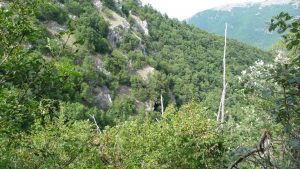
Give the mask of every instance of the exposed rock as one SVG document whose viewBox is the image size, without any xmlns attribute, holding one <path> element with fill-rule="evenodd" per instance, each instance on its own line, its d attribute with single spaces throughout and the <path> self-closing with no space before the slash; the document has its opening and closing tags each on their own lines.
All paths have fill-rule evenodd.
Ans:
<svg viewBox="0 0 300 169">
<path fill-rule="evenodd" d="M 43 24 L 45 24 L 47 29 L 51 34 L 55 35 L 61 32 L 65 31 L 65 27 L 61 25 L 60 26 L 57 22 L 53 21 L 48 21 Z"/>
<path fill-rule="evenodd" d="M 98 102 L 100 107 L 104 109 L 106 109 L 112 105 L 112 100 L 109 92 L 110 92 L 108 88 L 105 86 L 100 88 L 100 87 L 95 89 L 94 92 L 96 93 L 96 97 L 95 97 L 97 102 Z"/>
<path fill-rule="evenodd" d="M 130 27 L 129 21 L 128 23 L 126 19 L 125 21 L 123 21 L 121 26 L 125 29 L 129 29 Z"/>
<path fill-rule="evenodd" d="M 139 40 L 139 45 L 138 43 L 137 49 L 141 50 L 142 51 L 144 55 L 146 55 L 146 51 L 144 46 L 142 42 L 142 39 L 134 32 L 132 32 L 135 37 Z"/>
<path fill-rule="evenodd" d="M 121 37 L 117 31 L 116 30 L 115 28 L 114 30 L 110 30 L 108 34 L 108 40 L 111 45 L 115 48 L 118 48 L 120 45 Z"/>
<path fill-rule="evenodd" d="M 126 19 L 115 12 L 109 9 L 105 8 L 105 10 L 103 9 L 104 18 L 110 25 L 110 29 L 112 29 L 112 30 L 117 27 L 120 27 L 127 30 L 130 28 L 130 25 Z"/>
<path fill-rule="evenodd" d="M 105 68 L 101 59 L 100 58 L 96 58 L 95 60 L 95 64 L 98 70 L 99 70 L 105 74 L 107 76 L 111 75 L 110 74 L 110 72 L 108 72 Z"/>
<path fill-rule="evenodd" d="M 154 111 L 154 102 L 150 100 L 146 102 L 145 103 L 145 110 L 148 111 Z"/>
<path fill-rule="evenodd" d="M 149 100 L 145 102 L 141 102 L 137 100 L 136 101 L 136 106 L 137 110 L 145 110 L 149 112 L 154 111 L 154 102 L 150 100 Z"/>
<path fill-rule="evenodd" d="M 92 0 L 93 5 L 99 10 L 101 10 L 102 6 L 102 2 L 99 0 Z"/>
<path fill-rule="evenodd" d="M 148 25 L 147 21 L 142 21 L 139 17 L 134 15 L 130 12 L 131 17 L 135 20 L 136 24 L 142 29 L 144 35 L 147 35 L 145 36 L 149 35 Z"/>
<path fill-rule="evenodd" d="M 131 88 L 128 86 L 123 85 L 121 86 L 120 86 L 118 90 L 118 94 L 123 95 L 131 95 Z"/>
<path fill-rule="evenodd" d="M 145 66 L 144 68 L 137 71 L 137 74 L 141 76 L 143 79 L 144 80 L 148 80 L 150 76 L 154 74 L 154 70 L 155 70 L 153 67 L 149 66 Z"/>
</svg>

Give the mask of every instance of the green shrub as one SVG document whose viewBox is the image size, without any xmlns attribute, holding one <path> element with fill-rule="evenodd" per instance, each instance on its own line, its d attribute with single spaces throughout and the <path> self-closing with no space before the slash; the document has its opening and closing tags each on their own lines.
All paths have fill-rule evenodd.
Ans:
<svg viewBox="0 0 300 169">
<path fill-rule="evenodd" d="M 37 11 L 37 18 L 41 20 L 42 21 L 55 21 L 60 24 L 64 24 L 68 19 L 68 15 L 66 11 L 57 4 L 52 3 L 48 3 L 47 2 L 39 4 Z"/>
<path fill-rule="evenodd" d="M 101 86 L 105 84 L 105 74 L 98 69 L 96 63 L 95 64 L 96 60 L 92 57 L 90 56 L 86 56 L 84 59 L 83 63 L 81 69 L 82 67 L 82 71 L 84 74 L 84 81 L 90 83 L 88 84 L 92 87 L 98 86 Z"/>
<path fill-rule="evenodd" d="M 85 14 L 81 16 L 78 23 L 79 23 L 77 28 L 75 36 L 78 41 L 83 41 L 86 47 L 91 51 L 93 51 L 101 53 L 106 53 L 110 51 L 110 48 L 107 40 L 106 37 L 108 33 L 109 29 L 108 30 L 108 25 L 104 19 L 100 17 L 95 13 L 91 14 Z"/>
<path fill-rule="evenodd" d="M 103 5 L 115 11 L 117 11 L 117 9 L 114 1 L 112 0 L 101 0 L 103 1 Z"/>
<path fill-rule="evenodd" d="M 120 51 L 118 50 L 114 50 L 111 55 L 111 57 L 107 57 L 105 61 L 105 66 L 107 70 L 115 74 L 117 74 L 121 72 L 123 70 L 127 69 L 127 59 L 125 55 Z"/>
<path fill-rule="evenodd" d="M 135 105 L 135 100 L 129 96 L 123 95 L 119 96 L 114 100 L 112 107 L 108 110 L 108 116 L 116 123 L 123 121 L 121 122 L 123 122 L 127 120 L 132 116 L 137 115 L 137 113 Z"/>
<path fill-rule="evenodd" d="M 79 15 L 82 14 L 84 11 L 83 7 L 81 3 L 73 0 L 69 0 L 65 5 L 65 6 L 70 13 L 77 16 L 81 16 Z"/>
<path fill-rule="evenodd" d="M 8 138 L 2 139 L 0 136 L 0 142 L 2 146 L 0 148 L 1 155 L 0 160 L 0 168 L 18 168 L 29 169 L 38 167 L 43 168 L 101 168 L 98 158 L 97 151 L 97 146 L 93 145 L 93 139 L 94 135 L 92 132 L 92 124 L 88 121 L 72 121 L 68 122 L 64 114 L 60 114 L 54 119 L 46 118 L 42 124 L 40 119 L 35 118 L 35 123 L 31 130 L 30 135 L 26 135 L 22 132 L 22 137 L 18 138 L 18 142 L 12 142 Z"/>
<path fill-rule="evenodd" d="M 129 14 L 129 11 L 135 12 L 135 9 L 136 11 L 138 4 L 137 6 L 137 1 L 135 0 L 123 0 L 122 7 L 122 11 L 128 18 Z"/>
<path fill-rule="evenodd" d="M 127 32 L 122 39 L 120 46 L 122 50 L 129 52 L 127 51 L 135 50 L 139 44 L 140 42 L 140 40 L 135 36 L 128 32 Z"/>
<path fill-rule="evenodd" d="M 136 69 L 143 68 L 141 67 L 145 66 L 146 62 L 146 58 L 141 51 L 134 50 L 136 51 L 130 51 L 128 54 L 130 60 L 131 58 L 132 63 L 132 67 Z"/>
<path fill-rule="evenodd" d="M 102 160 L 112 161 L 106 164 L 106 167 L 111 168 L 195 168 L 219 168 L 222 160 L 224 145 L 222 137 L 216 132 L 216 121 L 197 104 L 193 102 L 184 106 L 174 115 L 175 110 L 171 108 L 166 112 L 164 118 L 157 122 L 151 122 L 149 121 L 142 124 L 136 121 L 133 121 L 122 123 L 115 127 L 106 129 L 100 138 L 101 149 L 102 153 Z"/>
</svg>

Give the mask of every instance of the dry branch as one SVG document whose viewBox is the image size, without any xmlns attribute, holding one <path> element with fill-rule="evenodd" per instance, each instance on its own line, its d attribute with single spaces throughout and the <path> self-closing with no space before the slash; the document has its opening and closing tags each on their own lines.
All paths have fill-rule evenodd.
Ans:
<svg viewBox="0 0 300 169">
<path fill-rule="evenodd" d="M 90 114 L 90 116 L 93 120 L 96 127 L 97 133 L 100 134 L 101 134 L 101 132 L 100 127 L 99 127 L 95 118 L 95 116 Z"/>
<path fill-rule="evenodd" d="M 224 121 L 225 105 L 226 86 L 226 58 L 227 42 L 227 22 L 225 25 L 225 39 L 224 46 L 223 63 L 223 88 L 221 98 L 220 104 L 217 117 L 217 121 L 221 123 L 225 122 Z M 221 129 L 222 127 L 224 125 L 221 125 Z"/>
<path fill-rule="evenodd" d="M 264 154 L 268 149 L 271 143 L 270 142 L 271 139 L 270 136 L 268 129 L 264 129 L 262 136 L 258 145 L 256 148 L 245 154 L 240 157 L 232 164 L 227 168 L 230 169 L 237 168 L 238 164 L 245 160 L 246 159 L 251 156 L 253 156 L 257 154 L 260 155 L 260 153 Z M 270 161 L 269 162 L 271 166 L 273 166 Z"/>
<path fill-rule="evenodd" d="M 163 98 L 162 93 L 160 94 L 161 108 L 161 114 L 163 117 L 164 111 Z"/>
</svg>

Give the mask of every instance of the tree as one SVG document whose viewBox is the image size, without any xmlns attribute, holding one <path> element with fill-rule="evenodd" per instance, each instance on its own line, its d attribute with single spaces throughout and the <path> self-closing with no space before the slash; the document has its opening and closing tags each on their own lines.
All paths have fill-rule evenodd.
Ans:
<svg viewBox="0 0 300 169">
<path fill-rule="evenodd" d="M 103 4 L 107 7 L 113 10 L 117 10 L 115 4 L 115 2 L 111 0 L 103 0 Z"/>
<path fill-rule="evenodd" d="M 108 25 L 105 20 L 101 17 L 93 10 L 88 12 L 81 15 L 79 19 L 78 24 L 75 35 L 78 42 L 82 42 L 86 46 L 89 51 L 94 51 L 100 53 L 105 53 L 110 51 L 110 48 L 106 38 L 105 40 L 105 38 L 108 33 Z"/>
<path fill-rule="evenodd" d="M 112 119 L 115 124 L 126 121 L 130 119 L 130 117 L 137 115 L 137 111 L 135 105 L 135 100 L 129 96 L 123 95 L 119 96 L 114 100 L 112 107 L 108 110 L 107 115 Z"/>
<path fill-rule="evenodd" d="M 208 113 L 204 112 L 199 105 L 194 102 L 192 102 L 180 108 L 177 113 L 172 113 L 172 108 L 167 108 L 164 118 L 157 122 L 148 121 L 144 123 L 140 123 L 137 121 L 131 121 L 122 123 L 115 127 L 105 129 L 100 137 L 101 151 L 101 158 L 106 167 L 121 168 L 161 168 L 201 168 L 206 167 L 211 168 L 219 166 L 223 154 L 224 144 L 222 141 L 222 137 L 215 131 L 216 123 L 213 117 L 209 116 Z"/>
<path fill-rule="evenodd" d="M 223 88 L 221 98 L 220 104 L 217 116 L 217 122 L 218 120 L 221 124 L 221 126 L 223 126 L 225 113 L 225 104 L 226 88 L 227 84 L 226 83 L 226 58 L 227 42 L 227 24 L 226 22 L 225 29 L 225 37 L 224 48 L 223 65 Z"/>
<path fill-rule="evenodd" d="M 55 21 L 60 24 L 64 24 L 64 23 L 69 20 L 67 12 L 56 3 L 53 3 L 52 0 L 49 1 L 51 2 L 47 1 L 38 4 L 38 8 L 35 11 L 38 19 L 39 19 L 42 21 Z"/>
<path fill-rule="evenodd" d="M 40 167 L 43 168 L 81 168 L 85 167 L 92 168 L 94 167 L 101 168 L 97 153 L 97 140 L 94 140 L 95 136 L 92 131 L 92 124 L 88 121 L 81 121 L 83 120 L 73 121 L 65 116 L 68 112 L 63 113 L 58 111 L 56 117 L 52 118 L 48 116 L 50 113 L 47 109 L 43 109 L 45 114 L 44 118 L 35 118 L 30 134 L 23 134 L 23 136 L 18 139 L 18 142 L 13 142 L 7 137 L 0 140 L 1 145 L 0 150 L 1 151 L 0 164 L 0 168 L 23 168 L 27 169 Z M 15 147 L 12 149 L 7 149 L 10 147 Z M 59 108 L 63 110 L 64 106 Z"/>
<path fill-rule="evenodd" d="M 286 13 L 281 13 L 271 20 L 270 31 L 278 29 L 279 34 L 288 31 L 287 34 L 283 35 L 283 40 L 278 43 L 273 50 L 275 57 L 273 64 L 267 64 L 262 61 L 257 62 L 246 71 L 243 71 L 244 78 L 242 78 L 244 86 L 250 90 L 253 95 L 254 102 L 252 101 L 255 105 L 258 111 L 266 111 L 274 120 L 272 125 L 268 127 L 272 133 L 272 140 L 280 139 L 280 142 L 276 142 L 270 140 L 272 146 L 269 152 L 273 157 L 265 156 L 259 159 L 252 160 L 253 164 L 261 165 L 265 167 L 271 166 L 277 168 L 299 168 L 299 161 L 300 157 L 299 150 L 300 137 L 298 136 L 300 123 L 299 110 L 299 98 L 300 94 L 299 89 L 299 48 L 299 32 L 294 30 L 299 30 L 299 19 L 294 18 Z M 241 156 L 237 162 L 248 155 L 251 151 Z M 255 154 L 252 154 L 253 158 L 255 158 Z M 261 163 L 261 159 L 266 162 Z"/>
</svg>

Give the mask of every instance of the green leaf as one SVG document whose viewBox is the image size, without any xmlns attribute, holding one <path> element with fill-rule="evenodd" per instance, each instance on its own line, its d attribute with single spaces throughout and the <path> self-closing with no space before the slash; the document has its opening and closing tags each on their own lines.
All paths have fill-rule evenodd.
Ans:
<svg viewBox="0 0 300 169">
<path fill-rule="evenodd" d="M 289 142 L 289 143 L 292 147 L 297 149 L 300 148 L 300 140 L 298 139 L 294 139 L 290 141 Z"/>
</svg>

